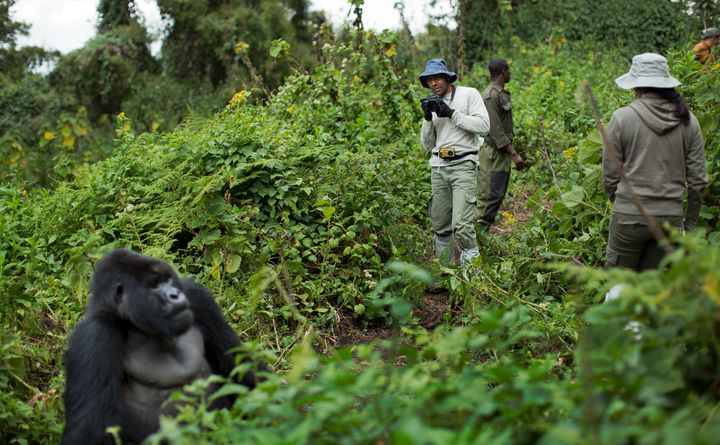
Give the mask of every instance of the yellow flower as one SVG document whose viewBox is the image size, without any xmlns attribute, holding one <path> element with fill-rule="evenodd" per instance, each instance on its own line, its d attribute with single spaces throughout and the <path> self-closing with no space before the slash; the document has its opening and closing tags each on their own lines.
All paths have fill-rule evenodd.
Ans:
<svg viewBox="0 0 720 445">
<path fill-rule="evenodd" d="M 129 132 L 131 129 L 131 123 L 128 121 L 124 123 L 122 129 L 123 132 Z"/>
<path fill-rule="evenodd" d="M 72 136 L 64 138 L 63 143 L 63 145 L 70 149 L 74 146 L 75 141 L 75 137 Z"/>
<path fill-rule="evenodd" d="M 570 160 L 573 158 L 577 148 L 576 146 L 571 146 L 564 150 L 563 152 L 565 156 L 566 160 Z"/>
<path fill-rule="evenodd" d="M 249 95 L 248 91 L 244 90 L 240 90 L 232 97 L 229 103 L 229 107 L 234 107 L 243 102 L 244 102 Z"/>
<path fill-rule="evenodd" d="M 387 49 L 386 54 L 387 57 L 391 57 L 395 55 L 397 53 L 396 46 L 395 44 L 391 44 L 389 48 Z"/>
<path fill-rule="evenodd" d="M 287 109 L 287 112 L 290 113 L 291 113 L 296 109 L 295 104 L 290 105 Z"/>
<path fill-rule="evenodd" d="M 54 139 L 55 135 L 56 134 L 52 131 L 45 131 L 43 135 L 44 139 L 49 141 L 50 140 Z"/>
<path fill-rule="evenodd" d="M 158 122 L 154 121 L 153 121 L 151 125 L 151 131 L 156 132 L 160 125 Z"/>
<path fill-rule="evenodd" d="M 540 72 L 540 68 L 538 66 L 534 66 L 532 70 L 534 75 L 536 75 Z"/>
<path fill-rule="evenodd" d="M 516 224 L 517 221 L 515 217 L 510 212 L 506 211 L 502 211 L 501 213 L 503 224 L 506 227 Z"/>
</svg>

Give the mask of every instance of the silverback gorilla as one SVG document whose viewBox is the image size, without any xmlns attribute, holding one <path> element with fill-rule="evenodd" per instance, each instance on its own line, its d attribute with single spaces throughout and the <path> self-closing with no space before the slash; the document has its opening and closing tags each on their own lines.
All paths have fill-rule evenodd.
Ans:
<svg viewBox="0 0 720 445">
<path fill-rule="evenodd" d="M 160 414 L 173 414 L 173 404 L 162 406 L 170 394 L 195 380 L 214 374 L 228 377 L 235 366 L 235 353 L 229 351 L 241 345 L 237 336 L 223 318 L 220 310 L 209 291 L 189 278 L 180 279 L 165 262 L 119 248 L 101 259 L 96 266 L 90 285 L 91 297 L 82 320 L 73 331 L 65 357 L 66 387 L 64 398 L 66 421 L 61 444 L 113 444 L 112 437 L 104 432 L 108 426 L 120 425 L 123 443 L 138 443 L 158 429 Z M 257 382 L 255 374 L 248 373 L 237 380 L 252 389 Z M 231 407 L 232 397 L 216 401 L 212 408 Z"/>
</svg>

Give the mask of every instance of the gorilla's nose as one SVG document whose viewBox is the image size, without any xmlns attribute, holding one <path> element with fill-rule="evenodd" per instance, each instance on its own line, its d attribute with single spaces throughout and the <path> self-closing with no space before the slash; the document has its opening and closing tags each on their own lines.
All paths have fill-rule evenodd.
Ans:
<svg viewBox="0 0 720 445">
<path fill-rule="evenodd" d="M 189 302 L 184 292 L 173 285 L 169 280 L 168 282 L 162 283 L 158 288 L 159 293 L 164 302 L 168 307 L 168 313 L 174 314 L 186 309 L 189 307 Z"/>
</svg>

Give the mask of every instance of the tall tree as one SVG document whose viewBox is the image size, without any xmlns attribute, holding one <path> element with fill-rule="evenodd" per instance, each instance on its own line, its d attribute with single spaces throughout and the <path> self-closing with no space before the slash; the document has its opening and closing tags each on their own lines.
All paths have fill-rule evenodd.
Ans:
<svg viewBox="0 0 720 445">
<path fill-rule="evenodd" d="M 14 79 L 18 79 L 22 77 L 33 67 L 41 64 L 46 60 L 56 55 L 56 53 L 49 52 L 39 47 L 28 46 L 19 49 L 16 45 L 16 41 L 19 36 L 28 34 L 29 25 L 25 23 L 15 21 L 10 17 L 11 10 L 17 0 L 0 0 L 0 74 Z"/>
<path fill-rule="evenodd" d="M 16 2 L 16 0 L 0 0 L 0 47 L 14 46 L 18 35 L 27 35 L 29 25 L 21 22 L 16 22 L 11 19 L 10 14 L 10 10 Z"/>
<path fill-rule="evenodd" d="M 97 8 L 99 19 L 97 26 L 97 34 L 85 46 L 62 57 L 50 77 L 52 83 L 57 89 L 74 96 L 78 103 L 86 107 L 92 118 L 98 118 L 105 113 L 113 115 L 121 111 L 122 103 L 134 94 L 142 86 L 139 80 L 145 73 L 157 72 L 158 64 L 151 54 L 149 48 L 150 38 L 146 30 L 137 20 L 134 0 L 100 0 Z"/>
<path fill-rule="evenodd" d="M 136 21 L 135 0 L 100 0 L 97 9 L 99 18 L 98 31 L 102 32 L 110 30 L 118 26 L 129 25 Z"/>
<path fill-rule="evenodd" d="M 717 26 L 718 20 L 720 17 L 720 0 L 699 0 L 687 1 L 684 3 L 689 3 L 688 7 L 699 20 L 703 28 Z"/>
<path fill-rule="evenodd" d="M 659 51 L 685 40 L 694 20 L 688 15 L 688 2 L 672 0 L 607 0 L 600 2 L 593 0 L 474 0 L 464 7 L 465 21 L 468 25 L 465 33 L 468 62 L 481 60 L 484 54 L 508 46 L 512 36 L 536 44 L 546 41 L 549 36 L 563 37 L 570 41 L 587 40 L 596 44 L 624 47 L 629 54 L 646 51 Z M 716 3 L 716 0 L 703 0 L 695 3 Z"/>
<path fill-rule="evenodd" d="M 248 53 L 252 63 L 268 81 L 272 85 L 276 85 L 288 71 L 287 65 L 278 68 L 276 60 L 269 61 L 268 51 L 273 40 L 283 38 L 293 46 L 293 52 L 299 51 L 309 56 L 312 52 L 312 40 L 314 21 L 308 11 L 309 2 L 305 0 L 265 0 L 261 2 L 254 0 L 158 0 L 158 6 L 164 19 L 168 24 L 162 50 L 162 60 L 165 71 L 181 79 L 194 80 L 206 80 L 217 86 L 244 69 L 240 67 L 235 49 L 237 44 L 248 44 L 250 49 Z"/>
</svg>

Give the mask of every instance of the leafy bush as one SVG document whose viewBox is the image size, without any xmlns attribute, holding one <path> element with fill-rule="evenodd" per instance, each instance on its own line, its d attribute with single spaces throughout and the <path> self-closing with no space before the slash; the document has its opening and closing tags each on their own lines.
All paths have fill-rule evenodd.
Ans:
<svg viewBox="0 0 720 445">
<path fill-rule="evenodd" d="M 656 271 L 639 274 L 615 270 L 610 274 L 593 269 L 570 266 L 554 266 L 582 283 L 582 297 L 540 310 L 512 299 L 503 307 L 488 307 L 477 310 L 463 327 L 441 327 L 430 333 L 416 329 L 406 340 L 354 346 L 323 357 L 312 351 L 309 336 L 296 348 L 286 380 L 274 376 L 253 392 L 227 386 L 226 391 L 239 392 L 239 398 L 230 413 L 188 409 L 175 419 L 166 419 L 151 444 L 170 439 L 174 443 L 373 443 L 440 444 L 451 443 L 546 444 L 624 443 L 711 444 L 720 430 L 720 420 L 716 415 L 718 369 L 718 344 L 717 316 L 720 297 L 718 270 L 720 252 L 697 237 L 682 241 L 683 247 L 668 259 L 668 272 Z M 596 302 L 608 286 L 620 282 L 625 286 L 618 301 L 590 307 L 575 328 L 580 337 L 576 351 L 568 354 L 555 347 L 548 350 L 547 336 L 571 311 Z"/>
<path fill-rule="evenodd" d="M 532 162 L 529 172 L 515 175 L 509 204 L 528 196 L 529 222 L 522 226 L 505 217 L 506 236 L 480 235 L 483 254 L 471 272 L 441 269 L 430 260 L 430 236 L 425 205 L 430 190 L 426 157 L 418 143 L 420 87 L 408 81 L 393 59 L 393 40 L 359 32 L 345 43 L 324 48 L 326 62 L 308 73 L 296 72 L 265 105 L 255 102 L 251 91 L 239 90 L 211 120 L 188 119 L 171 133 L 140 133 L 125 113 L 117 117 L 113 155 L 98 163 L 76 166 L 54 190 L 25 190 L 22 184 L 7 182 L 0 191 L 0 283 L 3 354 L 0 358 L 0 409 L 11 414 L 0 420 L 8 441 L 57 441 L 60 421 L 56 391 L 62 384 L 60 358 L 67 332 L 80 318 L 93 262 L 108 250 L 123 245 L 173 262 L 182 274 L 192 274 L 212 289 L 237 331 L 258 340 L 251 350 L 270 343 L 273 353 L 256 353 L 282 371 L 252 392 L 229 384 L 222 391 L 240 396 L 232 410 L 208 412 L 203 380 L 190 386 L 201 404 L 187 408 L 175 419 L 165 419 L 154 441 L 213 443 L 491 443 L 503 444 L 712 443 L 720 427 L 716 411 L 718 397 L 718 252 L 712 231 L 677 238 L 680 247 L 667 259 L 667 270 L 639 274 L 557 264 L 560 257 L 593 266 L 602 262 L 608 204 L 600 187 L 600 143 L 589 114 L 576 99 L 581 80 L 590 79 L 606 117 L 629 97 L 611 82 L 628 68 L 615 54 L 593 55 L 560 39 L 541 47 L 518 46 L 512 60 L 519 146 Z M 393 340 L 318 353 L 314 350 L 341 314 L 390 328 Z M 670 57 L 672 68 L 687 83 L 684 92 L 694 106 L 715 107 L 712 77 L 680 52 Z M 447 322 L 428 332 L 412 312 L 433 275 L 448 288 L 451 307 L 437 318 Z M 715 175 L 717 132 L 707 127 L 708 160 Z M 599 306 L 606 290 L 619 282 L 625 286 L 619 300 Z M 484 86 L 485 73 L 477 68 L 464 84 Z M 30 407 L 35 390 L 50 397 Z M 706 206 L 703 218 L 713 223 L 714 210 Z"/>
</svg>

